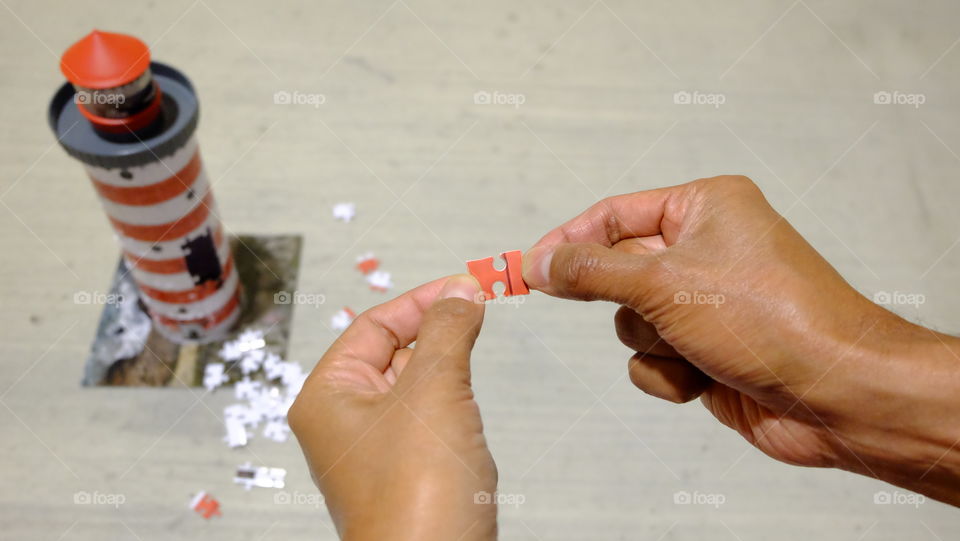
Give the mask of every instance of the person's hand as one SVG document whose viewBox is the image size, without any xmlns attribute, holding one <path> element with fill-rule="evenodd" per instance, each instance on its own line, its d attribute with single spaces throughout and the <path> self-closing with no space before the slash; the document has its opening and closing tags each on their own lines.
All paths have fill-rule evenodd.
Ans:
<svg viewBox="0 0 960 541">
<path fill-rule="evenodd" d="M 524 278 L 530 287 L 561 298 L 613 301 L 622 305 L 614 320 L 620 341 L 636 352 L 629 361 L 629 376 L 635 385 L 653 396 L 684 403 L 699 396 L 708 410 L 768 455 L 791 464 L 842 468 L 876 477 L 956 503 L 960 501 L 960 464 L 955 445 L 960 439 L 960 351 L 955 339 L 909 323 L 860 296 L 767 202 L 758 188 L 748 178 L 731 176 L 699 180 L 685 185 L 608 198 L 546 235 L 524 256 Z"/>
<path fill-rule="evenodd" d="M 311 372 L 287 418 L 302 447 L 314 479 L 321 491 L 338 530 L 343 539 L 414 540 L 493 539 L 496 535 L 496 505 L 475 503 L 481 493 L 494 494 L 498 475 L 483 434 L 479 410 L 471 391 L 470 354 L 483 322 L 484 305 L 477 300 L 479 285 L 467 274 L 430 282 L 360 315 L 336 341 Z"/>
</svg>

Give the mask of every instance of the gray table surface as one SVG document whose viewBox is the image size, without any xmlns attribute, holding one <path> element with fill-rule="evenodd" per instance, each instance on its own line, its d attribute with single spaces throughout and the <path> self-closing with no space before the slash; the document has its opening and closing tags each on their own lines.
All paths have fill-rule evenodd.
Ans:
<svg viewBox="0 0 960 541">
<path fill-rule="evenodd" d="M 948 332 L 960 330 L 959 182 L 960 5 L 947 0 L 926 2 L 864 1 L 632 2 L 619 0 L 451 2 L 417 0 L 266 3 L 207 0 L 60 2 L 1 0 L 0 10 L 0 346 L 1 537 L 13 539 L 333 539 L 329 518 L 322 506 L 276 504 L 270 490 L 245 492 L 232 484 L 233 468 L 245 460 L 288 468 L 289 494 L 314 493 L 297 445 L 257 441 L 243 451 L 224 446 L 220 413 L 232 396 L 185 389 L 79 388 L 81 370 L 100 309 L 72 302 L 76 291 L 105 292 L 119 250 L 80 166 L 56 146 L 45 120 L 46 101 L 61 81 L 58 54 L 93 27 L 136 34 L 151 45 L 155 56 L 190 75 L 202 98 L 201 145 L 223 220 L 232 232 L 304 234 L 301 291 L 326 295 L 327 305 L 297 307 L 290 356 L 311 366 L 335 336 L 324 327 L 340 305 L 363 309 L 386 298 L 366 289 L 352 269 L 353 256 L 370 249 L 380 256 L 400 290 L 463 268 L 463 261 L 528 245 L 600 197 L 735 171 L 755 178 L 775 206 L 859 289 L 868 294 L 898 291 L 925 295 L 925 304 L 896 308 L 905 316 Z M 960 538 L 960 514 L 943 504 L 875 505 L 874 494 L 892 487 L 843 472 L 794 468 L 771 461 L 713 419 L 698 403 L 675 407 L 642 394 L 625 377 L 626 350 L 613 336 L 610 304 L 579 305 L 532 294 L 523 305 L 491 307 L 475 356 L 475 386 L 505 493 L 524 495 L 524 504 L 501 510 L 502 539 L 946 540 Z M 221 500 L 224 516 L 207 522 L 185 508 L 190 494 L 204 488 Z M 275 91 L 323 94 L 320 107 L 273 104 Z M 724 495 L 723 506 L 675 505 L 677 491 Z M 874 104 L 878 91 L 924 95 L 923 106 Z M 679 91 L 723 95 L 721 106 L 674 104 Z M 337 201 L 356 201 L 359 215 L 352 224 L 334 223 L 329 209 Z M 123 506 L 76 505 L 74 494 L 123 494 Z M 476 91 L 523 96 L 521 106 L 474 104 Z"/>
</svg>

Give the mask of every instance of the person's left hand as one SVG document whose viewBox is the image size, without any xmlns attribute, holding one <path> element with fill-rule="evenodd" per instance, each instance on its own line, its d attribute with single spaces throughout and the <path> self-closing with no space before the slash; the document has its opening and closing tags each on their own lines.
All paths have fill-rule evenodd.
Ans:
<svg viewBox="0 0 960 541">
<path fill-rule="evenodd" d="M 464 539 L 494 539 L 496 535 L 496 505 L 474 502 L 490 500 L 480 493 L 495 494 L 498 473 L 485 441 L 479 411 L 471 390 L 470 354 L 483 322 L 484 305 L 476 301 L 480 286 L 468 275 L 459 275 L 425 284 L 360 315 L 329 349 L 311 373 L 287 417 L 339 532 L 343 539 Z"/>
</svg>

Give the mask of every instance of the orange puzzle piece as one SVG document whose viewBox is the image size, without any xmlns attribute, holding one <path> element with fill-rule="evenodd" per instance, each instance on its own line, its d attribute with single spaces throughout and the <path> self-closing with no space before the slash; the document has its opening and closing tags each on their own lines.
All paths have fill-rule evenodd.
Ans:
<svg viewBox="0 0 960 541">
<path fill-rule="evenodd" d="M 368 253 L 358 257 L 356 267 L 362 274 L 369 274 L 379 268 L 380 261 L 374 257 L 372 253 Z"/>
<path fill-rule="evenodd" d="M 505 285 L 504 296 L 508 296 L 529 294 L 529 290 L 522 277 L 522 253 L 519 249 L 502 253 L 500 257 L 505 261 L 506 265 L 504 269 L 498 270 L 494 268 L 494 257 L 490 257 L 466 262 L 468 270 L 480 283 L 486 301 L 497 297 L 493 290 L 493 285 L 499 281 Z"/>
<path fill-rule="evenodd" d="M 206 519 L 209 519 L 213 516 L 221 516 L 220 505 L 218 501 L 204 491 L 201 491 L 196 495 L 191 503 L 191 508 L 200 514 Z"/>
</svg>

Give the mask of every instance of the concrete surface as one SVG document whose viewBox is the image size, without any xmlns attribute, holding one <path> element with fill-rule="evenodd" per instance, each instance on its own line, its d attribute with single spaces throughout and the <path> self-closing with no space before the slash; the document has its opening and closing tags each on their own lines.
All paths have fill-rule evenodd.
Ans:
<svg viewBox="0 0 960 541">
<path fill-rule="evenodd" d="M 333 539 L 323 506 L 275 503 L 272 491 L 244 492 L 230 482 L 234 466 L 246 460 L 289 469 L 287 492 L 309 502 L 313 490 L 297 445 L 257 441 L 244 451 L 225 448 L 219 414 L 231 396 L 172 389 L 83 389 L 77 385 L 101 307 L 73 304 L 76 291 L 105 292 L 118 251 L 91 187 L 78 166 L 56 145 L 44 119 L 48 98 L 61 82 L 57 56 L 93 27 L 138 35 L 153 46 L 154 57 L 178 66 L 192 78 L 202 98 L 201 145 L 226 225 L 237 232 L 301 233 L 306 237 L 300 290 L 326 295 L 327 305 L 296 307 L 291 356 L 312 365 L 334 337 L 324 326 L 339 306 L 367 307 L 385 298 L 365 289 L 350 266 L 356 253 L 372 249 L 393 273 L 397 291 L 461 268 L 466 259 L 524 247 L 604 194 L 633 191 L 725 172 L 748 173 L 762 186 L 775 206 L 857 287 L 865 292 L 923 293 L 926 303 L 897 310 L 943 331 L 960 331 L 958 172 L 960 59 L 956 2 L 849 1 L 637 2 L 619 0 L 451 2 L 415 0 L 266 3 L 207 0 L 56 2 L 1 0 L 0 5 L 0 303 L 0 394 L 0 532 L 8 539 Z M 943 504 L 875 505 L 874 494 L 892 487 L 842 472 L 799 469 L 772 462 L 715 421 L 696 403 L 678 408 L 641 394 L 625 379 L 626 350 L 614 339 L 611 305 L 565 303 L 534 294 L 523 305 L 492 307 L 475 356 L 476 389 L 505 493 L 525 495 L 524 505 L 501 510 L 502 539 L 950 540 L 960 537 L 960 514 Z M 191 492 L 205 488 L 222 501 L 224 517 L 207 522 L 185 508 Z M 324 94 L 324 105 L 275 105 L 276 91 Z M 721 507 L 673 504 L 677 491 L 724 495 Z M 874 104 L 878 91 L 924 94 L 923 106 Z M 356 201 L 359 219 L 349 225 L 332 222 L 329 208 L 337 201 Z M 721 106 L 674 104 L 679 91 L 724 95 Z M 520 106 L 473 103 L 479 91 L 524 95 Z M 74 504 L 77 492 L 125 497 L 121 506 Z"/>
</svg>

